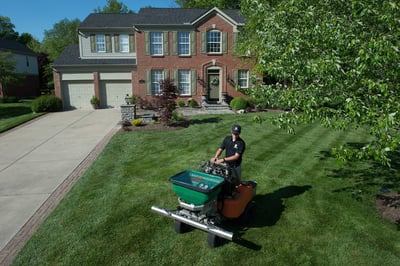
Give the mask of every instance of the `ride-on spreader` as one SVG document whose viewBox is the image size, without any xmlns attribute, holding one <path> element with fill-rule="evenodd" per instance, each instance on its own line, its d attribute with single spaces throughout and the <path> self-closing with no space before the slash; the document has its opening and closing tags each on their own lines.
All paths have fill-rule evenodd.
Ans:
<svg viewBox="0 0 400 266">
<path fill-rule="evenodd" d="M 238 182 L 234 171 L 226 165 L 219 165 L 208 162 L 203 164 L 200 171 L 192 170 L 187 170 L 179 173 L 169 178 L 173 189 L 178 196 L 178 207 L 174 210 L 168 210 L 154 206 L 150 207 L 153 211 L 170 218 L 174 219 L 174 228 L 177 233 L 183 233 L 188 231 L 193 227 L 208 232 L 207 241 L 210 247 L 215 247 L 222 243 L 221 239 L 234 240 L 234 233 L 223 229 L 219 226 L 226 220 L 236 219 L 240 217 L 245 218 L 249 213 L 250 206 L 253 198 L 255 196 L 257 183 L 252 181 Z"/>
</svg>

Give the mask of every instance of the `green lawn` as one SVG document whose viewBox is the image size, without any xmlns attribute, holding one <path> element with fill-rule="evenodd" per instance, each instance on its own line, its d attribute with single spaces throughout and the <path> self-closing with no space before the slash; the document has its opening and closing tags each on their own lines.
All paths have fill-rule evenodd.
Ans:
<svg viewBox="0 0 400 266">
<path fill-rule="evenodd" d="M 33 113 L 31 109 L 31 102 L 29 101 L 18 103 L 0 103 L 0 133 L 8 130 L 24 123 L 37 117 L 42 115 L 44 113 Z"/>
<path fill-rule="evenodd" d="M 289 135 L 267 122 L 260 125 L 252 123 L 252 114 L 244 115 L 194 116 L 188 129 L 159 132 L 127 132 L 114 136 L 103 152 L 19 254 L 12 265 L 400 265 L 400 233 L 395 224 L 381 218 L 374 205 L 375 196 L 383 186 L 395 191 L 399 189 L 399 169 L 386 170 L 379 165 L 353 162 L 339 170 L 329 151 L 331 146 L 347 142 L 355 144 L 364 142 L 367 137 L 362 131 L 336 132 L 313 125 L 298 127 L 296 135 Z M 227 226 L 241 236 L 241 240 L 212 249 L 207 245 L 205 232 L 195 230 L 185 234 L 176 234 L 173 229 L 173 221 L 150 210 L 152 205 L 173 209 L 178 203 L 168 178 L 178 172 L 188 169 L 197 169 L 200 162 L 213 156 L 223 137 L 228 134 L 233 123 L 242 124 L 242 135 L 248 144 L 243 163 L 243 179 L 258 182 L 254 213 L 249 225 L 244 226 L 230 222 Z M 263 117 L 268 118 L 273 113 L 264 113 Z"/>
</svg>

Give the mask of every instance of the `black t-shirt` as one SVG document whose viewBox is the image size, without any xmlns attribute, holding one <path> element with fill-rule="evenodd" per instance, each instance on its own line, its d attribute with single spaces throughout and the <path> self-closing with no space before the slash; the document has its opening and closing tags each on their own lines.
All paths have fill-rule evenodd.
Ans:
<svg viewBox="0 0 400 266">
<path fill-rule="evenodd" d="M 229 157 L 235 155 L 237 152 L 240 156 L 236 161 L 232 161 L 226 162 L 230 165 L 236 167 L 240 165 L 242 160 L 242 156 L 245 150 L 246 146 L 244 140 L 239 137 L 234 141 L 232 140 L 232 136 L 228 136 L 226 137 L 225 137 L 220 147 L 221 149 L 225 150 L 225 157 Z"/>
</svg>

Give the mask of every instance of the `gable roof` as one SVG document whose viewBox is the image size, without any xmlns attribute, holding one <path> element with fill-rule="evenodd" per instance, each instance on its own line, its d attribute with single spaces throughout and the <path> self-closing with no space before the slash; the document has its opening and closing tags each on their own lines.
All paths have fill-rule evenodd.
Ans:
<svg viewBox="0 0 400 266">
<path fill-rule="evenodd" d="M 15 54 L 20 54 L 36 56 L 38 55 L 33 51 L 24 45 L 16 41 L 2 38 L 0 38 L 0 50 L 7 51 L 11 52 Z"/>
<path fill-rule="evenodd" d="M 124 14 L 119 13 L 115 14 L 105 13 L 93 13 L 86 17 L 84 21 L 80 23 L 79 29 L 83 29 L 104 28 L 132 28 L 137 21 L 138 14 L 128 13 L 122 13 Z"/>
<path fill-rule="evenodd" d="M 62 67 L 71 66 L 84 66 L 107 65 L 132 65 L 130 66 L 136 65 L 136 59 L 111 59 L 107 58 L 103 59 L 104 58 L 92 59 L 81 59 L 79 52 L 79 44 L 73 44 L 66 47 L 63 51 L 56 59 L 52 65 L 53 67 L 57 67 L 64 66 Z"/>
<path fill-rule="evenodd" d="M 139 10 L 139 21 L 137 25 L 182 25 L 192 24 L 196 22 L 203 17 L 215 12 L 225 15 L 231 19 L 234 22 L 238 24 L 244 24 L 244 18 L 239 14 L 240 10 L 236 9 L 227 9 L 221 10 L 215 7 L 211 9 L 203 9 L 169 8 L 143 8 Z"/>
<path fill-rule="evenodd" d="M 234 9 L 225 9 L 221 10 L 217 8 L 207 9 L 164 8 L 141 8 L 138 14 L 127 13 L 119 14 L 91 13 L 80 25 L 78 29 L 119 28 L 133 28 L 136 24 L 137 26 L 154 25 L 191 25 L 197 22 L 203 18 L 211 14 L 216 13 L 220 14 L 231 22 L 240 25 L 244 24 L 244 18 L 239 14 L 240 10 Z"/>
</svg>

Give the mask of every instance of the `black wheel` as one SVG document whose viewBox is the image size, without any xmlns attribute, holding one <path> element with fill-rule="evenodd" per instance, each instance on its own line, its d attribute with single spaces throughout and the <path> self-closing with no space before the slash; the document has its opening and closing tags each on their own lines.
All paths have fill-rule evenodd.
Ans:
<svg viewBox="0 0 400 266">
<path fill-rule="evenodd" d="M 216 247 L 220 245 L 221 245 L 222 241 L 221 242 L 221 238 L 214 234 L 210 233 L 208 233 L 207 238 L 207 242 L 210 247 Z"/>
<path fill-rule="evenodd" d="M 180 234 L 190 231 L 191 227 L 188 225 L 184 223 L 177 220 L 174 220 L 174 229 L 176 233 Z"/>
</svg>

